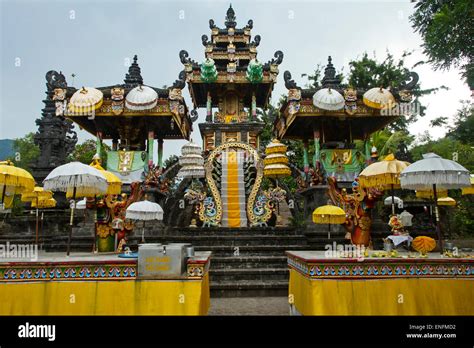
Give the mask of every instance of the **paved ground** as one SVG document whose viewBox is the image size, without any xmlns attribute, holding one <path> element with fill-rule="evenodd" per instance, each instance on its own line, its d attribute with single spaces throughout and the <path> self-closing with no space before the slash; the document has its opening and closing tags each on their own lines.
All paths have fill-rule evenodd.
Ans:
<svg viewBox="0 0 474 348">
<path fill-rule="evenodd" d="M 208 315 L 289 315 L 288 297 L 240 297 L 238 298 L 211 298 L 211 306 Z"/>
</svg>

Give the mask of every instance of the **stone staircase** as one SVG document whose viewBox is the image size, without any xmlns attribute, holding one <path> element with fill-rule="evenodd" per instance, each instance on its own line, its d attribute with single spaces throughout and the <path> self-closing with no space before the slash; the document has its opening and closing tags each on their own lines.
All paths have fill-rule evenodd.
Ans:
<svg viewBox="0 0 474 348">
<path fill-rule="evenodd" d="M 156 231 L 152 228 L 146 232 L 145 238 L 146 242 L 155 243 L 186 242 L 194 245 L 196 251 L 212 251 L 210 275 L 212 296 L 220 297 L 277 296 L 286 296 L 288 292 L 288 273 L 287 260 L 285 254 L 285 250 L 309 250 L 305 235 L 291 228 L 195 228 L 185 228 Z M 72 235 L 71 250 L 76 251 L 92 251 L 93 235 Z M 66 250 L 67 236 L 54 236 L 50 240 L 45 250 L 61 252 Z M 138 232 L 136 235 L 130 236 L 128 244 L 132 250 L 137 250 L 141 237 Z"/>
</svg>

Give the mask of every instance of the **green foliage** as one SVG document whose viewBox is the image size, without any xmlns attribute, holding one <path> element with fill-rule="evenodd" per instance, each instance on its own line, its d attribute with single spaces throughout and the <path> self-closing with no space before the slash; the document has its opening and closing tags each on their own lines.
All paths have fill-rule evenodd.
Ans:
<svg viewBox="0 0 474 348">
<path fill-rule="evenodd" d="M 90 164 L 94 155 L 96 154 L 96 141 L 92 139 L 88 139 L 82 143 L 76 145 L 74 151 L 68 157 L 68 162 L 77 161 L 86 164 Z M 108 144 L 102 143 L 101 152 L 100 157 L 101 155 L 102 167 L 106 169 L 107 159 L 107 151 L 111 150 Z"/>
<path fill-rule="evenodd" d="M 349 85 L 360 88 L 367 89 L 375 87 L 399 87 L 405 80 L 405 76 L 408 74 L 409 70 L 405 65 L 404 58 L 412 53 L 404 52 L 402 58 L 396 61 L 391 53 L 387 52 L 387 56 L 380 62 L 377 61 L 375 55 L 374 58 L 369 58 L 368 54 L 365 52 L 361 59 L 349 61 L 350 72 L 348 77 Z"/>
<path fill-rule="evenodd" d="M 423 46 L 424 52 L 436 69 L 447 69 L 451 67 L 459 67 L 463 70 L 463 74 L 472 90 L 474 83 L 474 66 L 472 60 L 474 56 L 474 28 L 473 24 L 474 2 L 470 0 L 425 0 L 416 2 L 415 11 L 410 18 L 412 25 L 416 32 L 420 33 L 424 41 Z"/>
<path fill-rule="evenodd" d="M 414 137 L 405 131 L 398 131 L 392 132 L 387 129 L 382 129 L 371 134 L 370 139 L 370 146 L 376 146 L 379 158 L 382 158 L 386 156 L 391 153 L 395 155 L 400 145 L 403 141 L 404 144 L 410 144 L 414 141 Z M 364 153 L 365 153 L 364 145 L 363 141 L 359 140 L 355 141 L 356 149 Z"/>
<path fill-rule="evenodd" d="M 306 74 L 302 74 L 301 77 L 306 77 L 307 75 L 308 82 L 305 86 L 305 88 L 312 88 L 316 89 L 320 87 L 320 80 L 322 79 L 323 73 L 323 67 L 321 64 L 317 64 L 314 72 L 312 75 Z"/>
<path fill-rule="evenodd" d="M 436 118 L 431 121 L 430 122 L 430 126 L 433 127 L 439 127 L 447 125 L 448 117 L 441 116 Z"/>
<path fill-rule="evenodd" d="M 295 211 L 294 215 L 290 217 L 289 216 L 290 225 L 293 227 L 300 228 L 306 226 L 307 222 L 304 216 L 304 214 L 303 212 Z"/>
<path fill-rule="evenodd" d="M 24 137 L 15 139 L 13 144 L 13 148 L 15 152 L 15 157 L 10 159 L 14 162 L 15 166 L 22 168 L 28 171 L 32 171 L 31 170 L 30 166 L 33 161 L 37 159 L 40 153 L 40 149 L 34 142 L 34 133 L 27 133 Z"/>
<path fill-rule="evenodd" d="M 377 87 L 389 87 L 396 88 L 401 86 L 405 83 L 410 70 L 406 65 L 405 58 L 413 53 L 405 51 L 400 59 L 396 60 L 390 52 L 387 52 L 386 56 L 380 63 L 375 57 L 369 58 L 368 54 L 364 53 L 361 59 L 349 61 L 350 71 L 348 77 L 349 85 L 354 87 L 366 89 Z M 414 101 L 419 107 L 419 114 L 415 113 L 407 118 L 401 117 L 387 127 L 395 131 L 406 131 L 408 125 L 416 121 L 418 116 L 424 116 L 426 107 L 420 103 L 419 97 L 431 94 L 441 89 L 448 89 L 444 86 L 426 89 L 421 89 L 418 82 L 412 90 Z M 420 62 L 418 65 L 424 63 Z"/>
<path fill-rule="evenodd" d="M 428 130 L 418 141 L 418 144 L 410 150 L 414 160 L 418 160 L 422 158 L 422 154 L 429 152 L 434 152 L 444 158 L 453 159 L 453 153 L 457 153 L 457 161 L 471 172 L 474 172 L 474 143 L 472 136 L 474 129 L 473 105 L 468 101 L 464 101 L 454 118 L 454 124 L 449 129 L 449 131 L 444 138 L 433 140 Z M 470 195 L 462 196 L 460 190 L 449 190 L 449 196 L 457 200 L 457 205 L 449 212 L 450 216 L 450 227 L 456 236 L 472 236 L 474 232 L 474 196 Z"/>
<path fill-rule="evenodd" d="M 422 154 L 433 152 L 444 158 L 452 159 L 455 152 L 458 154 L 458 158 L 457 162 L 464 166 L 467 169 L 472 172 L 474 171 L 474 148 L 467 144 L 463 144 L 463 143 L 450 137 L 445 137 L 445 138 L 434 140 L 428 140 L 421 144 L 414 147 L 410 151 L 415 161 L 422 159 Z M 429 133 L 426 134 L 430 137 Z"/>
<path fill-rule="evenodd" d="M 273 127 L 275 120 L 278 115 L 279 111 L 275 106 L 269 105 L 268 109 L 266 110 L 261 109 L 257 109 L 257 117 L 259 117 L 260 121 L 264 123 L 265 125 L 262 132 L 260 136 L 260 145 L 263 150 L 271 141 L 274 138 Z"/>
<path fill-rule="evenodd" d="M 25 209 L 25 202 L 24 204 L 21 200 L 21 195 L 15 195 L 15 196 L 13 199 L 12 208 L 11 206 L 12 215 L 18 216 L 23 215 L 23 213 Z"/>
<path fill-rule="evenodd" d="M 458 111 L 454 121 L 454 126 L 450 127 L 449 136 L 465 144 L 474 145 L 474 107 L 472 103 L 468 101 L 462 101 L 462 106 Z"/>
<path fill-rule="evenodd" d="M 177 161 L 179 160 L 179 157 L 176 155 L 171 155 L 165 160 L 164 160 L 163 164 L 163 168 L 165 168 L 165 169 L 172 165 Z"/>
<path fill-rule="evenodd" d="M 458 197 L 460 194 L 458 190 L 456 193 L 451 193 L 451 196 L 456 199 L 457 203 L 456 207 L 453 209 L 451 226 L 455 233 L 461 236 L 472 236 L 474 232 L 474 195 L 469 195 Z"/>
</svg>

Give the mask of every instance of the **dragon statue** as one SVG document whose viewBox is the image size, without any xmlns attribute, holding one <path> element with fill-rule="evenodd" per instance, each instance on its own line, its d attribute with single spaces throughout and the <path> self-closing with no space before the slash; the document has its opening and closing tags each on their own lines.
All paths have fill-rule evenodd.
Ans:
<svg viewBox="0 0 474 348">
<path fill-rule="evenodd" d="M 185 192 L 184 198 L 191 204 L 195 207 L 194 213 L 198 215 L 199 219 L 203 222 L 203 227 L 216 227 L 220 225 L 220 221 L 217 220 L 217 211 L 215 203 L 212 196 L 208 196 L 202 186 L 200 187 L 193 182 L 189 188 Z"/>
<path fill-rule="evenodd" d="M 117 195 L 106 195 L 97 200 L 90 198 L 87 201 L 87 209 L 97 209 L 97 216 L 96 229 L 98 237 L 104 239 L 110 236 L 117 234 L 117 239 L 118 245 L 123 245 L 122 240 L 125 240 L 126 235 L 132 231 L 134 226 L 133 223 L 125 218 L 126 209 L 131 204 L 139 200 L 143 197 L 144 191 L 140 182 L 135 182 L 131 184 L 131 192 L 129 196 L 125 194 Z M 101 248 L 99 243 L 99 251 L 112 251 L 110 250 L 100 250 Z"/>
<path fill-rule="evenodd" d="M 334 177 L 327 177 L 328 187 L 328 194 L 333 204 L 341 207 L 346 212 L 348 217 L 345 226 L 347 230 L 346 239 L 350 239 L 353 244 L 360 245 L 369 246 L 371 239 L 370 235 L 372 222 L 371 217 L 371 210 L 374 206 L 377 199 L 383 195 L 383 192 L 375 188 L 368 188 L 370 189 L 361 188 L 357 178 L 352 184 L 353 193 L 349 194 L 345 189 L 338 188 L 337 181 Z"/>
</svg>

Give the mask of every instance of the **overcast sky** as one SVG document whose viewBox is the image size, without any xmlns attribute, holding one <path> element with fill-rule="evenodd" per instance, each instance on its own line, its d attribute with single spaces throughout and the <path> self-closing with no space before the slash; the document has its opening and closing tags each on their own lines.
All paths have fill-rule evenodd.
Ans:
<svg viewBox="0 0 474 348">
<path fill-rule="evenodd" d="M 45 73 L 50 70 L 63 71 L 70 86 L 103 86 L 122 83 L 132 56 L 137 53 L 145 84 L 159 87 L 172 84 L 182 69 L 178 54 L 181 49 L 186 49 L 194 60 L 201 62 L 205 56 L 200 35 L 210 35 L 208 22 L 211 17 L 219 27 L 224 27 L 224 17 L 230 1 L 171 1 L 155 0 L 133 1 L 108 0 L 98 1 L 1 1 L 1 82 L 0 139 L 20 137 L 37 129 L 34 120 L 40 116 L 45 89 Z M 313 71 L 317 63 L 326 64 L 328 55 L 333 56 L 333 63 L 338 70 L 348 71 L 348 62 L 367 52 L 382 60 L 388 50 L 399 58 L 404 50 L 414 50 L 415 54 L 407 60 L 409 67 L 425 58 L 422 53 L 420 36 L 413 32 L 408 17 L 414 10 L 410 1 L 341 1 L 232 1 L 237 17 L 238 28 L 243 27 L 250 18 L 254 21 L 253 35 L 261 34 L 262 40 L 258 49 L 258 59 L 266 63 L 277 49 L 284 51 L 284 58 L 273 94 L 273 102 L 285 91 L 282 72 L 289 69 L 297 83 L 302 86 L 307 82 L 301 75 Z M 427 115 L 410 128 L 414 135 L 430 130 L 434 138 L 444 135 L 445 129 L 429 129 L 429 121 L 439 116 L 453 116 L 458 108 L 460 99 L 470 99 L 470 91 L 456 70 L 446 72 L 434 71 L 426 65 L 414 69 L 419 73 L 422 89 L 445 84 L 450 89 L 424 98 L 423 103 L 427 105 Z M 178 153 L 184 141 L 169 140 L 164 143 L 165 157 Z M 195 141 L 202 142 L 196 124 L 192 136 Z M 86 132 L 77 130 L 81 142 L 90 137 Z M 192 105 L 187 89 L 185 94 L 188 106 Z M 205 110 L 200 110 L 199 122 L 203 122 Z M 76 75 L 73 83 L 71 73 Z"/>
</svg>

